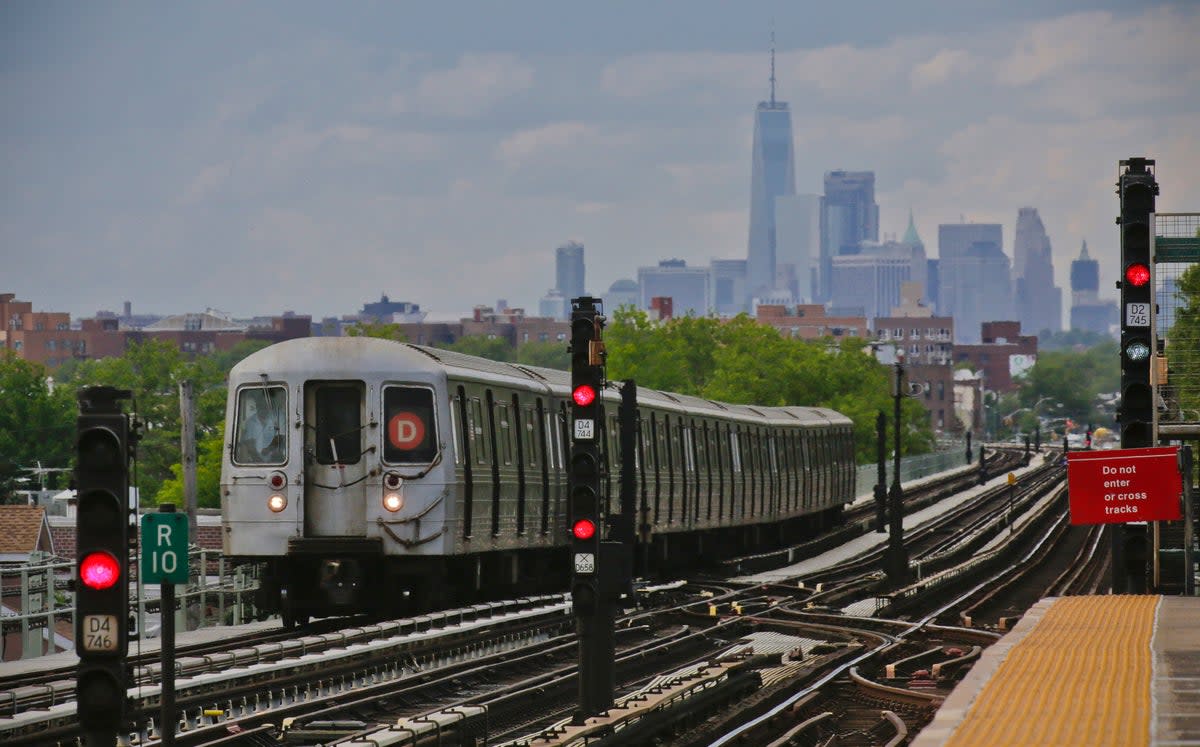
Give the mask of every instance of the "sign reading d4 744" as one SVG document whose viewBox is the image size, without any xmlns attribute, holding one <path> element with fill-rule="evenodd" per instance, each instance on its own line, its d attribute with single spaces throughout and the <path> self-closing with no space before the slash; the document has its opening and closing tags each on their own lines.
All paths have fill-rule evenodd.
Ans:
<svg viewBox="0 0 1200 747">
<path fill-rule="evenodd" d="M 185 514 L 169 512 L 146 513 L 142 518 L 141 551 L 140 571 L 143 583 L 163 583 L 186 584 L 188 580 L 188 519 Z"/>
<path fill-rule="evenodd" d="M 1182 483 L 1178 461 L 1178 447 L 1155 447 L 1094 452 L 1084 451 L 1067 453 L 1070 518 L 1072 524 L 1122 523 L 1148 521 L 1177 520 L 1181 518 Z"/>
</svg>

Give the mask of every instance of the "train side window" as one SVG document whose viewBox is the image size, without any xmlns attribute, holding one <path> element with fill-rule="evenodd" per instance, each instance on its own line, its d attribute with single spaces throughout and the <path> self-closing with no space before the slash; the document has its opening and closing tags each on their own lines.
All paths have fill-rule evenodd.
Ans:
<svg viewBox="0 0 1200 747">
<path fill-rule="evenodd" d="M 321 464 L 357 464 L 362 457 L 362 415 L 363 385 L 359 383 L 343 384 L 321 384 L 315 392 L 316 415 L 315 434 L 316 461 Z"/>
<path fill-rule="evenodd" d="M 238 394 L 236 419 L 237 427 L 234 437 L 235 447 L 232 460 L 238 464 L 283 464 L 287 458 L 287 399 L 285 386 L 255 386 L 242 389 Z"/>
<path fill-rule="evenodd" d="M 484 431 L 483 426 L 484 420 L 481 400 L 477 397 L 471 397 L 469 433 L 475 455 L 476 464 L 488 464 L 490 460 L 488 439 L 484 437 Z"/>
<path fill-rule="evenodd" d="M 425 387 L 407 386 L 385 386 L 383 393 L 385 430 L 383 460 L 387 463 L 428 463 L 434 460 L 438 451 L 438 443 L 433 390 Z"/>
<path fill-rule="evenodd" d="M 695 447 L 692 424 L 686 424 L 681 426 L 683 441 L 685 464 L 685 470 L 690 473 L 696 472 L 695 453 Z"/>
<path fill-rule="evenodd" d="M 451 404 L 451 423 L 452 435 L 454 446 L 454 458 L 456 466 L 463 464 L 465 445 L 463 439 L 464 425 L 462 421 L 462 413 L 463 415 L 462 402 L 463 397 L 462 390 L 460 386 L 457 393 L 452 397 Z"/>
<path fill-rule="evenodd" d="M 503 464 L 509 467 L 513 462 L 513 431 L 510 418 L 509 405 L 501 401 L 496 403 L 497 435 L 500 455 Z"/>
<path fill-rule="evenodd" d="M 731 453 L 732 465 L 732 471 L 738 474 L 742 472 L 740 449 L 738 437 L 738 432 L 732 427 L 728 430 L 729 444 Z"/>
</svg>

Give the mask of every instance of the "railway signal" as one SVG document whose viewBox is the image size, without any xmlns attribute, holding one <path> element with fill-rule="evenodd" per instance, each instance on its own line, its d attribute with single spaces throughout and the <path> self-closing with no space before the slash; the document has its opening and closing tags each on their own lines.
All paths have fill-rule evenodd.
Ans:
<svg viewBox="0 0 1200 747">
<path fill-rule="evenodd" d="M 1120 297 L 1121 319 L 1121 400 L 1118 409 L 1121 449 L 1154 447 L 1154 394 L 1151 378 L 1151 326 L 1153 322 L 1154 285 L 1153 260 L 1150 253 L 1151 215 L 1155 210 L 1155 198 L 1159 190 L 1153 171 L 1154 160 L 1142 158 L 1132 158 L 1119 162 L 1124 171 L 1119 176 L 1121 264 Z M 1146 585 L 1147 538 L 1145 525 L 1124 525 L 1113 530 L 1113 593 L 1144 593 Z"/>
<path fill-rule="evenodd" d="M 120 410 L 119 400 L 129 398 L 130 392 L 109 387 L 90 387 L 79 391 L 80 413 L 77 422 L 77 460 L 75 474 L 77 509 L 75 600 L 75 641 L 79 661 L 77 673 L 77 711 L 81 726 L 89 735 L 89 743 L 112 743 L 124 717 L 127 683 L 125 659 L 128 651 L 130 534 L 129 527 L 129 485 L 130 433 L 128 416 Z"/>
<path fill-rule="evenodd" d="M 579 708 L 575 717 L 580 720 L 608 709 L 613 704 L 614 676 L 612 662 L 615 650 L 612 631 L 613 608 L 601 584 L 602 572 L 601 437 L 604 421 L 601 393 L 605 384 L 604 349 L 602 339 L 603 317 L 600 312 L 599 298 L 579 297 L 572 300 L 570 355 L 571 362 L 572 438 L 568 473 L 569 527 L 572 569 L 571 596 L 579 634 Z"/>
</svg>

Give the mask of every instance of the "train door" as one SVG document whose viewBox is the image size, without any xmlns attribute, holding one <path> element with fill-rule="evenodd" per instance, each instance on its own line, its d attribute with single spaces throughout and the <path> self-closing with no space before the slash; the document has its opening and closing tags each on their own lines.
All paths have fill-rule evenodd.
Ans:
<svg viewBox="0 0 1200 747">
<path fill-rule="evenodd" d="M 364 456 L 366 433 L 364 422 L 365 383 L 358 381 L 308 382 L 305 388 L 305 481 L 305 537 L 364 536 L 366 527 L 364 482 L 370 466 Z"/>
</svg>

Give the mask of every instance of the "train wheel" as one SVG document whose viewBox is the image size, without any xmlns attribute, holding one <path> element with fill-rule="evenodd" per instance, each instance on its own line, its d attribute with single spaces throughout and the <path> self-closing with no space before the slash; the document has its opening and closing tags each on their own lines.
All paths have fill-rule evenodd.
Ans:
<svg viewBox="0 0 1200 747">
<path fill-rule="evenodd" d="M 307 614 L 302 614 L 296 609 L 294 604 L 291 599 L 287 588 L 283 587 L 280 591 L 280 609 L 283 627 L 287 629 L 293 629 L 299 626 L 307 625 L 309 618 Z"/>
</svg>

